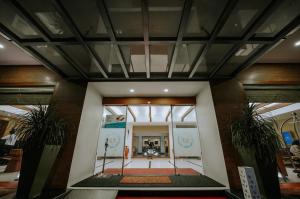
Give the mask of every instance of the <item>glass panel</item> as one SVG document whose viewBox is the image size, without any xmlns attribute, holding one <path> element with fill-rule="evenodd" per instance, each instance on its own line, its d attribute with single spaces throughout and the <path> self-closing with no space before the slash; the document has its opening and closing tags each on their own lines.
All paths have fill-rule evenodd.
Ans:
<svg viewBox="0 0 300 199">
<path fill-rule="evenodd" d="M 95 59 L 90 56 L 90 55 L 82 46 L 78 45 L 69 45 L 65 46 L 62 46 L 63 50 L 73 59 L 77 62 L 80 67 L 84 70 L 84 72 L 90 75 L 95 75 L 93 76 L 99 75 L 100 72 Z"/>
<path fill-rule="evenodd" d="M 196 114 L 194 106 L 172 106 L 172 125 L 174 153 L 174 165 L 176 165 L 176 173 L 179 173 L 180 168 L 190 168 L 194 170 L 194 172 L 203 173 L 203 168 L 201 158 L 200 138 L 199 133 L 197 126 Z M 188 173 L 184 175 L 189 175 Z"/>
<path fill-rule="evenodd" d="M 128 163 L 128 159 L 123 162 L 124 147 L 126 136 L 127 106 L 104 106 L 103 112 L 102 123 L 102 127 L 100 130 L 100 134 L 98 142 L 97 157 L 95 168 L 95 173 L 101 173 L 103 170 L 105 174 L 122 174 L 122 164 L 126 165 Z M 107 142 L 107 148 L 105 146 Z"/>
<path fill-rule="evenodd" d="M 169 112 L 171 111 L 171 107 L 169 106 L 153 106 L 155 105 L 151 106 L 151 112 L 152 122 L 167 122 L 170 117 L 169 116 L 170 113 Z"/>
<path fill-rule="evenodd" d="M 167 67 L 170 61 L 171 57 L 171 55 L 174 45 L 151 45 L 150 48 L 150 58 L 151 72 L 165 72 L 167 71 Z"/>
<path fill-rule="evenodd" d="M 264 0 L 266 1 L 258 0 L 251 0 L 253 1 L 245 0 L 240 0 L 237 5 L 232 12 L 229 18 L 226 22 L 223 28 L 218 36 L 225 37 L 240 37 L 244 34 L 245 30 L 245 28 L 254 17 L 261 13 L 264 9 L 270 2 L 270 0 Z"/>
<path fill-rule="evenodd" d="M 88 37 L 108 37 L 106 28 L 104 24 L 101 16 L 100 16 L 96 1 L 97 0 L 85 0 L 84 2 L 80 0 L 63 0 L 62 3 L 70 14 L 73 19 L 73 20 L 83 35 L 83 36 Z"/>
<path fill-rule="evenodd" d="M 52 4 L 51 0 L 42 0 L 44 1 L 36 0 L 19 0 L 19 3 L 38 21 L 45 27 L 51 35 L 53 37 L 62 38 L 71 37 L 73 36 L 69 29 L 67 27 L 62 18 L 55 9 Z"/>
<path fill-rule="evenodd" d="M 69 76 L 78 76 L 78 73 L 55 49 L 49 46 L 45 45 L 42 45 L 38 46 L 31 47 L 44 57 L 50 62 L 52 63 L 59 69 Z"/>
<path fill-rule="evenodd" d="M 204 45 L 198 44 L 183 44 L 181 45 L 180 45 L 176 61 L 174 69 L 174 72 L 186 72 L 190 71 L 191 65 L 193 62 L 198 53 L 202 47 Z"/>
<path fill-rule="evenodd" d="M 93 47 L 104 64 L 107 69 L 109 73 L 123 73 L 118 57 L 117 57 L 114 44 L 95 44 L 97 45 L 93 45 Z"/>
<path fill-rule="evenodd" d="M 193 4 L 191 12 L 189 18 L 187 28 L 185 35 L 187 37 L 199 36 L 202 37 L 209 37 L 214 27 L 215 26 L 219 16 L 224 8 L 227 1 L 225 0 L 221 1 L 201 0 L 195 0 Z"/>
<path fill-rule="evenodd" d="M 115 0 L 106 0 L 107 7 L 109 12 L 112 23 L 117 37 L 143 37 L 143 26 L 142 24 L 143 20 L 141 12 L 141 1 L 139 0 L 121 0 L 123 1 Z"/>
<path fill-rule="evenodd" d="M 129 67 L 129 72 L 144 72 L 146 71 L 145 60 L 145 50 L 144 45 L 132 45 L 128 46 L 122 45 L 121 48 L 127 67 Z"/>
<path fill-rule="evenodd" d="M 218 71 L 217 75 L 224 76 L 230 75 L 243 63 L 250 57 L 258 50 L 262 47 L 262 45 L 256 44 L 246 44 L 236 52 L 234 56 Z"/>
<path fill-rule="evenodd" d="M 147 2 L 149 2 L 149 32 L 151 37 L 176 37 L 179 27 L 182 11 L 184 1 L 182 0 L 152 0 Z"/>
<path fill-rule="evenodd" d="M 272 14 L 270 18 L 268 18 L 264 24 L 259 28 L 255 35 L 255 36 L 260 37 L 272 37 L 276 35 L 280 31 L 290 22 L 299 15 L 300 1 L 298 0 L 284 0 L 286 1 L 282 1 L 282 3 L 280 7 Z"/>
<path fill-rule="evenodd" d="M 228 44 L 213 44 L 207 53 L 205 57 L 198 67 L 197 70 L 198 73 L 203 74 L 203 73 L 206 74 L 210 72 L 216 64 L 218 64 L 225 55 L 233 46 L 234 45 Z"/>
<path fill-rule="evenodd" d="M 131 110 L 132 110 L 136 117 L 136 122 L 150 122 L 150 116 L 149 118 L 150 110 L 149 106 L 130 106 Z"/>
<path fill-rule="evenodd" d="M 14 10 L 11 9 L 4 1 L 0 1 L 0 22 L 20 38 L 22 39 L 29 38 L 40 38 L 40 36 L 20 15 L 16 14 Z"/>
</svg>

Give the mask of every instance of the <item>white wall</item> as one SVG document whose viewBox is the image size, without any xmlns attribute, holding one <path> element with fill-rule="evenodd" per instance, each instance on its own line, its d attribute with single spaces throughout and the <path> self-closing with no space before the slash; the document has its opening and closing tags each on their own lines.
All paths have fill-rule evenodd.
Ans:
<svg viewBox="0 0 300 199">
<path fill-rule="evenodd" d="M 198 124 L 200 135 L 200 142 L 202 154 L 202 160 L 203 164 L 204 174 L 213 179 L 221 183 L 229 189 L 229 185 L 225 162 L 221 142 L 215 112 L 211 91 L 210 86 L 207 81 L 206 84 L 198 95 L 197 98 L 197 104 L 196 109 Z"/>
<path fill-rule="evenodd" d="M 102 100 L 101 96 L 97 90 L 95 89 L 93 85 L 89 83 L 87 89 L 85 98 L 78 132 L 74 151 L 70 173 L 68 183 L 68 187 L 94 174 L 96 156 L 99 132 L 101 127 L 102 113 L 103 109 L 102 104 Z"/>
</svg>

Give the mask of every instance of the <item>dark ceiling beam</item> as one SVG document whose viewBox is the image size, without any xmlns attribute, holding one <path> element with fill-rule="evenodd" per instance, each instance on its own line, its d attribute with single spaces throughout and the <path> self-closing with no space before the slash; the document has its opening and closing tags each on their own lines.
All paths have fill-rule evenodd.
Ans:
<svg viewBox="0 0 300 199">
<path fill-rule="evenodd" d="M 116 74 L 112 74 L 108 79 L 98 78 L 89 78 L 89 81 L 128 81 L 126 82 L 135 81 L 149 82 L 154 81 L 207 81 L 209 80 L 208 77 L 204 76 L 196 76 L 192 78 L 187 78 L 187 77 L 189 73 L 187 72 L 174 72 L 172 78 L 166 78 L 166 72 L 152 72 L 151 74 L 151 78 L 145 78 L 145 73 L 143 72 L 137 72 L 133 73 L 128 73 L 130 74 L 130 78 L 124 78 L 124 76 L 122 73 Z M 226 76 L 222 76 L 221 79 L 229 79 L 232 77 Z"/>
<path fill-rule="evenodd" d="M 248 39 L 250 39 L 260 27 L 274 12 L 283 2 L 282 0 L 273 0 L 261 13 L 261 14 L 254 19 L 249 23 L 249 28 L 247 28 L 247 30 L 241 42 L 232 47 L 220 62 L 212 71 L 209 76 L 211 78 L 213 78 L 222 67 L 224 67 L 229 59 L 242 47 L 246 44 L 247 44 Z"/>
<path fill-rule="evenodd" d="M 4 24 L 0 24 L 0 32 L 10 39 L 11 42 L 22 50 L 34 57 L 37 60 L 41 63 L 48 69 L 55 72 L 63 77 L 67 77 L 67 75 L 54 65 L 38 53 L 32 49 L 33 48 L 27 46 L 23 46 L 21 42 L 20 42 L 15 34 L 14 34 L 4 26 L 2 25 Z"/>
<path fill-rule="evenodd" d="M 192 78 L 196 72 L 200 64 L 201 64 L 209 50 L 212 44 L 213 44 L 219 33 L 221 31 L 230 15 L 232 12 L 238 1 L 236 0 L 229 0 L 224 9 L 219 17 L 215 26 L 212 32 L 208 42 L 202 49 L 200 49 L 191 67 L 189 78 Z"/>
<path fill-rule="evenodd" d="M 247 67 L 252 65 L 262 56 L 271 49 L 275 45 L 283 39 L 285 39 L 285 36 L 289 34 L 291 32 L 299 27 L 300 21 L 300 15 L 299 15 L 290 23 L 282 30 L 275 36 L 275 40 L 273 44 L 266 44 L 250 57 L 247 61 L 242 64 L 233 72 L 232 76 L 234 76 Z"/>
<path fill-rule="evenodd" d="M 104 38 L 84 38 L 85 43 L 90 44 L 107 44 L 130 45 L 144 45 L 145 42 L 143 38 L 120 38 L 115 42 L 111 41 L 110 39 Z M 46 44 L 61 45 L 78 45 L 82 44 L 78 41 L 79 40 L 66 38 L 64 39 L 53 39 L 49 42 L 39 39 L 23 39 L 19 41 L 24 45 L 42 45 Z M 176 38 L 174 37 L 164 37 L 162 38 L 149 38 L 149 45 L 154 44 L 176 44 Z M 209 40 L 209 38 L 197 37 L 188 37 L 190 38 L 183 39 L 182 42 L 184 44 L 207 44 Z M 214 44 L 237 44 L 241 42 L 243 38 L 216 38 L 214 42 Z M 269 44 L 274 42 L 275 41 L 271 38 L 252 38 L 247 41 L 247 43 L 252 44 Z"/>
<path fill-rule="evenodd" d="M 148 0 L 141 0 L 141 4 L 143 20 L 143 24 L 144 40 L 144 45 L 145 57 L 146 75 L 147 78 L 150 78 L 150 58 L 149 41 L 149 15 L 148 4 Z"/>
<path fill-rule="evenodd" d="M 75 23 L 59 0 L 54 0 L 52 1 L 55 7 L 58 12 L 62 17 L 62 18 L 68 27 L 72 32 L 80 43 L 86 50 L 96 62 L 96 65 L 101 74 L 106 78 L 108 78 L 107 72 L 108 73 L 104 64 L 93 48 L 85 42 L 84 38 L 82 35 L 80 31 L 77 27 Z"/>
<path fill-rule="evenodd" d="M 177 34 L 177 38 L 176 42 L 175 47 L 172 54 L 170 65 L 168 73 L 168 78 L 170 78 L 172 77 L 173 69 L 174 71 L 176 61 L 178 54 L 182 41 L 185 31 L 187 27 L 188 21 L 190 15 L 193 2 L 192 0 L 185 0 L 181 18 L 179 28 Z"/>
<path fill-rule="evenodd" d="M 97 0 L 97 5 L 100 14 L 104 23 L 109 36 L 112 42 L 116 42 L 117 41 L 113 27 L 109 14 L 109 13 L 106 7 L 104 0 L 99 0 L 98 2 Z M 125 61 L 119 45 L 115 43 L 114 47 L 115 51 L 121 65 L 121 67 L 126 78 L 129 78 L 129 76 Z"/>
<path fill-rule="evenodd" d="M 7 5 L 11 7 L 16 12 L 35 30 L 46 42 L 50 42 L 51 44 L 51 39 L 49 35 L 48 34 L 38 22 L 32 17 L 30 13 L 28 13 L 16 0 L 12 0 L 10 1 L 6 1 Z M 88 78 L 87 76 L 79 66 L 73 61 L 71 57 L 66 54 L 61 48 L 61 47 L 55 45 L 51 46 L 70 64 L 83 78 L 87 79 Z M 34 49 L 30 48 L 32 49 L 30 52 Z"/>
</svg>

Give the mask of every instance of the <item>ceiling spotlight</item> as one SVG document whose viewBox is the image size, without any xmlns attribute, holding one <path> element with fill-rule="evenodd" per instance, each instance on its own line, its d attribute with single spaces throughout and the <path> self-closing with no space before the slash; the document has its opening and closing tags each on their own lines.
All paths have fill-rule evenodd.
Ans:
<svg viewBox="0 0 300 199">
<path fill-rule="evenodd" d="M 130 89 L 130 90 L 128 91 L 132 93 L 136 91 L 134 89 Z"/>
<path fill-rule="evenodd" d="M 165 92 L 169 92 L 169 89 L 165 88 L 164 91 Z"/>
<path fill-rule="evenodd" d="M 294 42 L 296 43 L 294 44 L 296 47 L 300 46 L 300 40 L 296 41 L 298 42 Z"/>
<path fill-rule="evenodd" d="M 0 43 L 0 49 L 4 49 L 4 45 Z"/>
</svg>

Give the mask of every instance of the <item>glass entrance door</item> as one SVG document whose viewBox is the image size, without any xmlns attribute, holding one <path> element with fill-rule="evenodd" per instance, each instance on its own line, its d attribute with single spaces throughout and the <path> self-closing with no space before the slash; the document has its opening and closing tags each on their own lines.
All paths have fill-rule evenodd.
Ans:
<svg viewBox="0 0 300 199">
<path fill-rule="evenodd" d="M 173 162 L 176 170 L 176 174 L 186 174 L 203 173 L 203 169 L 201 157 L 200 138 L 197 123 L 196 115 L 195 106 L 191 106 L 173 105 L 172 108 L 172 130 L 173 136 L 174 154 L 174 158 Z"/>
<path fill-rule="evenodd" d="M 102 125 L 99 138 L 95 173 L 103 172 L 112 174 L 139 175 L 143 174 L 148 175 L 173 175 L 178 174 L 185 175 L 202 173 L 202 168 L 200 144 L 196 118 L 195 107 L 191 106 L 152 105 L 148 104 L 146 105 L 112 106 L 104 106 Z"/>
<path fill-rule="evenodd" d="M 99 135 L 97 155 L 96 162 L 95 173 L 99 173 L 103 172 L 107 174 L 122 174 L 123 172 L 124 165 L 126 165 L 127 161 L 124 156 L 128 153 L 128 149 L 125 145 L 126 136 L 127 110 L 127 106 L 104 106 L 103 113 L 102 126 L 100 130 L 100 135 Z"/>
</svg>

